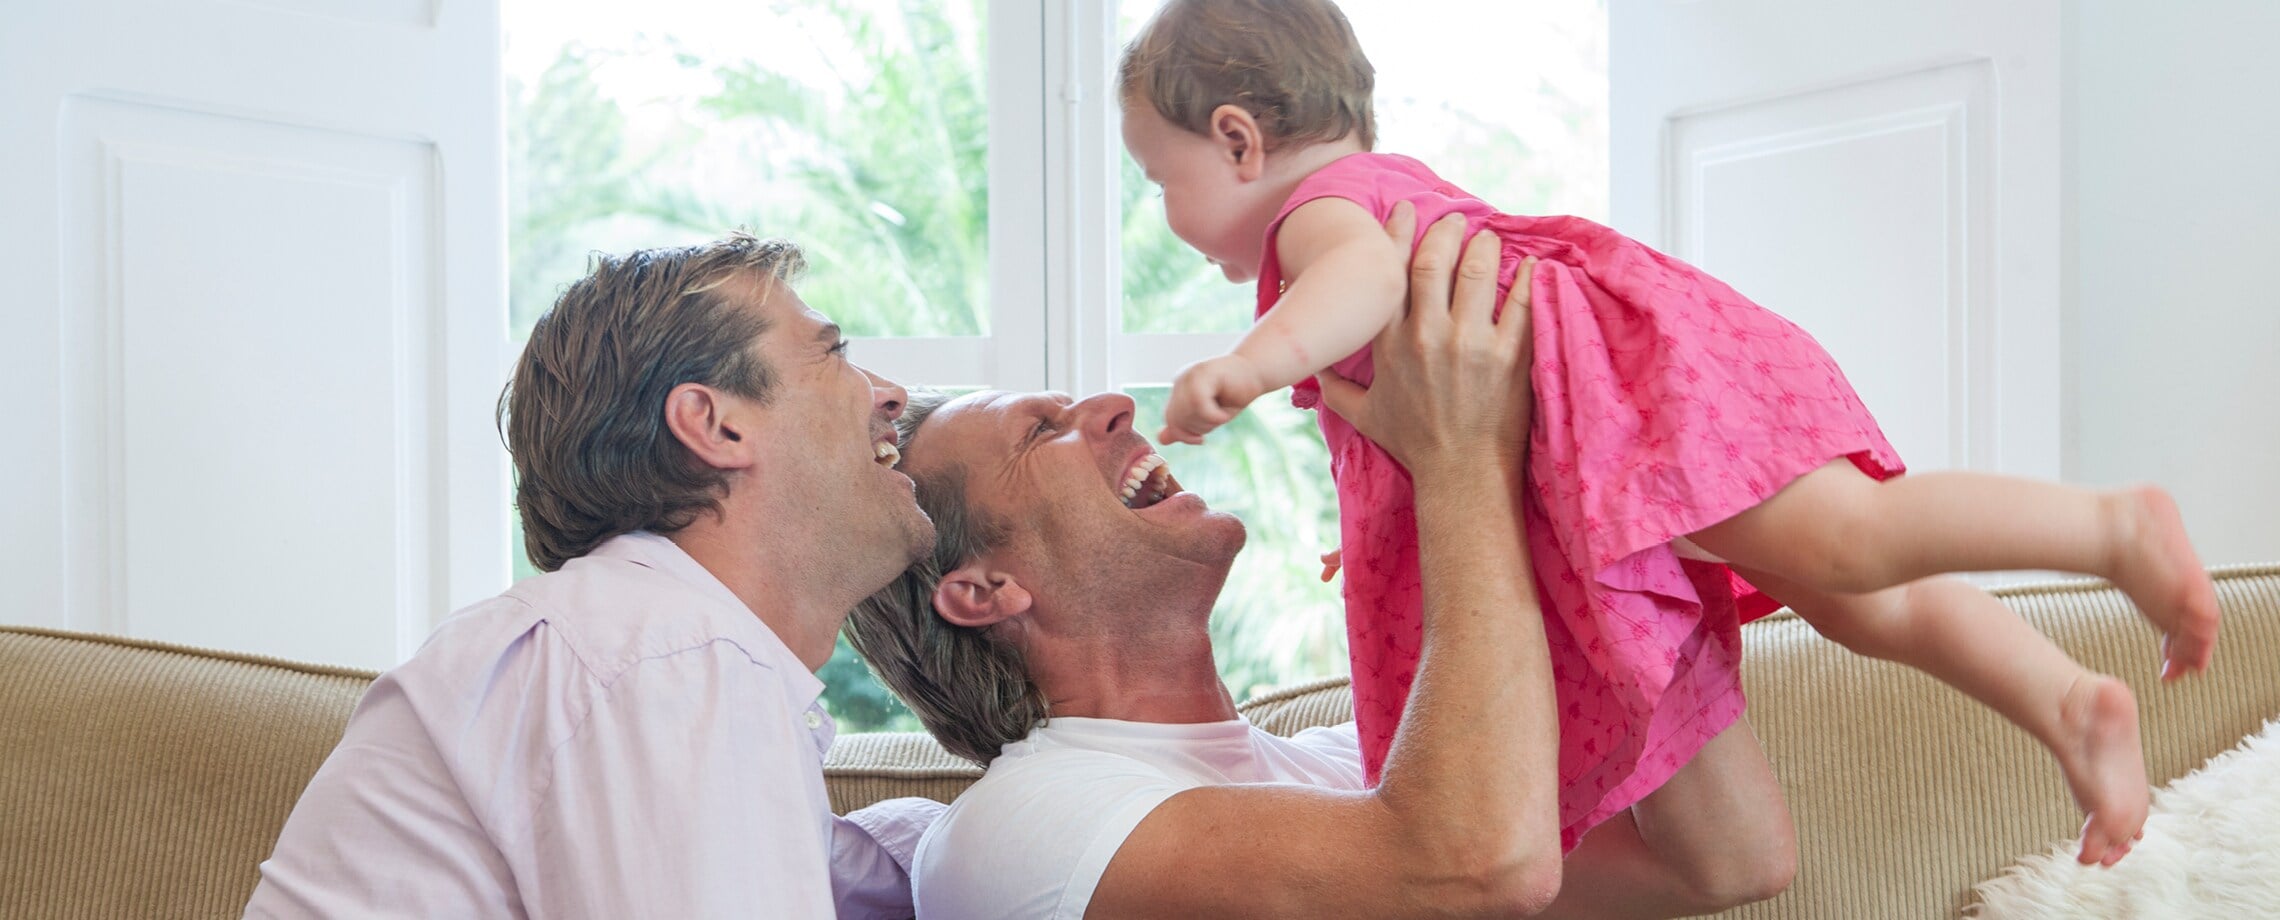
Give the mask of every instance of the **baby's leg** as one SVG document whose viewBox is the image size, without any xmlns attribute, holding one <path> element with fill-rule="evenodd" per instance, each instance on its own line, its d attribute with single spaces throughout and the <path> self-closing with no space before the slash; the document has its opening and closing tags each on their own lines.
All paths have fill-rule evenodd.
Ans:
<svg viewBox="0 0 2280 920">
<path fill-rule="evenodd" d="M 1825 592 L 1861 594 L 1901 585 L 1935 574 L 2006 569 L 2054 569 L 2104 576 L 2125 592 L 2164 634 L 2164 677 L 2174 677 L 2207 667 L 2218 630 L 2218 610 L 2212 585 L 2188 539 L 2173 500 L 2157 487 L 2102 491 L 1977 473 L 1937 472 L 1878 482 L 1840 459 L 1804 475 L 1757 506 L 1690 536 L 1701 548 L 1737 564 Z"/>
<path fill-rule="evenodd" d="M 2125 855 L 2142 828 L 2150 801 L 2132 694 L 2122 681 L 2086 670 L 1991 596 L 1958 578 L 1932 578 L 1868 594 L 1851 595 L 1822 592 L 1768 573 L 1743 569 L 1744 577 L 1786 602 L 1818 632 L 1858 653 L 1915 667 L 1981 701 L 2037 738 L 2055 755 L 2074 797 L 2087 816 L 2080 862 L 2110 865 Z"/>
<path fill-rule="evenodd" d="M 1796 871 L 1795 831 L 1785 803 L 1760 744 L 1744 718 L 1717 736 L 1660 788 L 1632 808 L 1590 831 L 1565 861 L 1560 895 L 1540 917 L 1628 918 L 1688 916 L 1718 911 L 1771 897 L 1786 888 Z"/>
</svg>

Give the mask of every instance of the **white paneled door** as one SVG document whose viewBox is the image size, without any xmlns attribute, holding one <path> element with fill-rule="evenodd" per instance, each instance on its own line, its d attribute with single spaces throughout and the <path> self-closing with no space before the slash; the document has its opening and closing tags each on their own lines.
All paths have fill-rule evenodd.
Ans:
<svg viewBox="0 0 2280 920">
<path fill-rule="evenodd" d="M 500 590 L 507 575 L 505 464 L 491 421 L 505 346 L 503 169 L 496 4 L 469 0 L 18 0 L 0 37 L 0 249 L 13 261 L 0 302 L 0 507 L 0 621 L 109 632 L 325 662 L 382 668 L 407 654 L 449 608 Z"/>
<path fill-rule="evenodd" d="M 2057 479 L 2063 471 L 2061 257 L 2061 12 L 2058 0 L 1830 4 L 1803 0 L 1612 0 L 1610 11 L 1611 209 L 1616 227 L 1704 268 L 1807 329 L 1833 353 L 1912 469 L 1971 468 Z"/>
</svg>

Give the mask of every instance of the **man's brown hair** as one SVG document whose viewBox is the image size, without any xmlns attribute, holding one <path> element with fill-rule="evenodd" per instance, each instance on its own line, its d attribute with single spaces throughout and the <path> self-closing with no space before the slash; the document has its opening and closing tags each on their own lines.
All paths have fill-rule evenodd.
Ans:
<svg viewBox="0 0 2280 920">
<path fill-rule="evenodd" d="M 1192 133 L 1209 134 L 1211 112 L 1224 103 L 1243 107 L 1261 124 L 1269 151 L 1285 144 L 1327 142 L 1355 133 L 1364 149 L 1374 149 L 1373 70 L 1343 13 L 1329 0 L 1170 0 L 1123 50 L 1118 73 L 1120 98 L 1127 106 L 1145 102 L 1170 123 Z"/>
<path fill-rule="evenodd" d="M 749 303 L 804 271 L 805 261 L 796 244 L 737 232 L 709 244 L 593 256 L 588 275 L 571 284 L 535 325 L 499 402 L 497 419 L 515 467 L 516 497 L 527 553 L 538 570 L 553 571 L 611 537 L 638 530 L 670 533 L 690 525 L 700 514 L 716 512 L 726 474 L 698 461 L 665 425 L 665 399 L 675 386 L 694 382 L 763 402 L 772 397 L 773 375 L 754 347 L 768 323 Z"/>
</svg>

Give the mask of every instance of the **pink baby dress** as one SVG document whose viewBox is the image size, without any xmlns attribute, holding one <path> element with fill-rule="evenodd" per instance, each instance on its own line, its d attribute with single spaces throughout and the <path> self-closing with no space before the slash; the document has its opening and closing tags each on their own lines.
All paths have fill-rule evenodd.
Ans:
<svg viewBox="0 0 2280 920">
<path fill-rule="evenodd" d="M 1535 409 L 1522 514 L 1550 644 L 1561 735 L 1559 770 L 1563 846 L 1571 850 L 1586 831 L 1654 791 L 1742 713 L 1738 624 L 1780 606 L 1718 564 L 1680 558 L 1670 542 L 1756 505 L 1799 476 L 1842 456 L 1878 480 L 1901 474 L 1903 465 L 1833 361 L 1808 334 L 1698 270 L 1586 219 L 1503 215 L 1406 156 L 1363 153 L 1345 157 L 1304 179 L 1268 230 L 1257 307 L 1262 316 L 1278 299 L 1283 277 L 1272 240 L 1284 216 L 1322 196 L 1350 199 L 1384 220 L 1399 200 L 1416 207 L 1418 235 L 1446 213 L 1463 213 L 1471 231 L 1488 230 L 1502 238 L 1500 289 L 1508 288 L 1524 255 L 1539 259 L 1532 292 Z M 1295 404 L 1318 409 L 1339 497 L 1345 598 L 1356 713 L 1368 777 L 1375 783 L 1413 680 L 1421 641 L 1421 592 L 1411 480 L 1395 460 L 1319 403 L 1319 389 L 1309 380 L 1294 389 Z M 1368 347 L 1332 367 L 1365 386 L 1373 377 Z"/>
</svg>

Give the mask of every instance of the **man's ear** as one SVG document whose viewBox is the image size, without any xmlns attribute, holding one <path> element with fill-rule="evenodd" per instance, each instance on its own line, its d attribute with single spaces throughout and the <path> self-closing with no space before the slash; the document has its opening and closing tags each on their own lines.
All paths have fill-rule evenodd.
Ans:
<svg viewBox="0 0 2280 920">
<path fill-rule="evenodd" d="M 743 469 L 754 465 L 751 419 L 743 401 L 702 384 L 684 383 L 670 391 L 665 400 L 665 418 L 668 429 L 700 462 L 717 469 Z"/>
<path fill-rule="evenodd" d="M 1263 175 L 1265 157 L 1263 133 L 1251 113 L 1239 106 L 1228 104 L 1216 107 L 1210 117 L 1210 131 L 1212 138 L 1220 147 L 1223 158 L 1232 163 L 1242 181 L 1255 181 Z"/>
<path fill-rule="evenodd" d="M 957 625 L 976 628 L 985 628 L 1028 611 L 1032 605 L 1032 595 L 1009 573 L 992 567 L 985 559 L 975 561 L 945 574 L 934 590 L 932 598 L 935 610 L 944 620 Z"/>
</svg>

